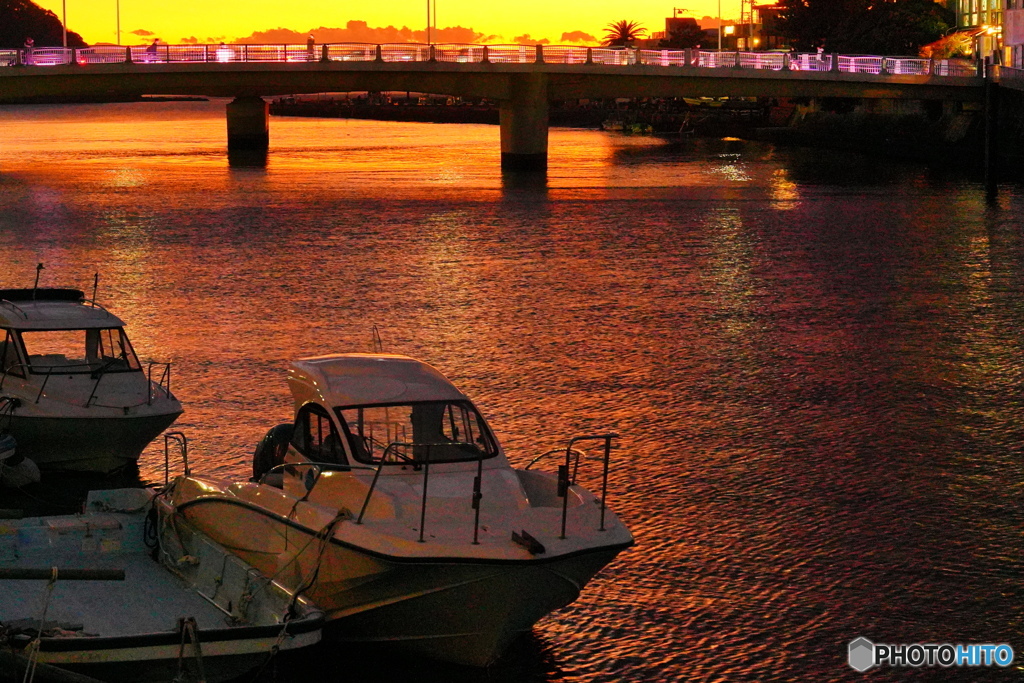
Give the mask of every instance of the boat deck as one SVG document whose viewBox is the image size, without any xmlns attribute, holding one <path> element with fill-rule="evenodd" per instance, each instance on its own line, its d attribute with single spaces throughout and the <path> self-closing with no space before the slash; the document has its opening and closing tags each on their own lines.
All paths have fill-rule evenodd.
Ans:
<svg viewBox="0 0 1024 683">
<path fill-rule="evenodd" d="M 227 625 L 224 612 L 203 598 L 154 559 L 142 540 L 143 529 L 140 518 L 123 515 L 91 515 L 82 517 L 36 518 L 0 524 L 0 567 L 48 568 L 54 565 L 69 569 L 124 569 L 125 581 L 64 581 L 58 580 L 50 597 L 46 620 L 63 624 L 80 624 L 84 634 L 107 636 L 127 635 L 147 632 L 176 631 L 179 617 L 195 617 L 199 628 L 222 628 Z M 24 619 L 39 620 L 48 587 L 48 581 L 6 580 L 3 584 L 4 599 L 0 603 L 0 622 L 7 623 Z"/>
</svg>

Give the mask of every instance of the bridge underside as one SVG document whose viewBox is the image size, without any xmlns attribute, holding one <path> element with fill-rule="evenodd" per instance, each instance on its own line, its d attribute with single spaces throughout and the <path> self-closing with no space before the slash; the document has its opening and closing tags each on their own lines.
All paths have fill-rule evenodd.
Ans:
<svg viewBox="0 0 1024 683">
<path fill-rule="evenodd" d="M 500 101 L 502 163 L 505 168 L 537 169 L 546 167 L 548 104 L 552 100 L 625 97 L 830 97 L 984 102 L 983 80 L 976 78 L 965 78 L 731 69 L 701 69 L 690 67 L 571 65 L 525 65 L 434 63 L 327 62 L 290 64 L 228 63 L 146 65 L 138 63 L 3 69 L 0 73 L 0 102 L 40 98 L 131 97 L 145 95 L 183 95 L 237 98 L 227 109 L 229 148 L 259 147 L 268 144 L 268 115 L 260 97 L 331 92 L 382 91 L 415 91 Z"/>
</svg>

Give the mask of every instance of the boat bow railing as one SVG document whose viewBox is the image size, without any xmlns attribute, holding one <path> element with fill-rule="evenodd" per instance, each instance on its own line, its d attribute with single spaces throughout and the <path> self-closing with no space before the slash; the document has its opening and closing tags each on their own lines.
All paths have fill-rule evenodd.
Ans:
<svg viewBox="0 0 1024 683">
<path fill-rule="evenodd" d="M 452 449 L 453 444 L 449 442 L 441 443 L 401 442 L 396 441 L 388 444 L 378 462 L 374 476 L 355 524 L 361 524 L 383 468 L 389 466 L 412 466 L 416 469 L 421 469 L 423 473 L 423 489 L 422 493 L 418 542 L 425 543 L 425 527 L 431 453 L 434 448 Z M 479 545 L 480 502 L 482 498 L 482 462 L 492 455 L 482 451 L 478 456 L 471 458 L 460 458 L 456 460 L 445 458 L 435 460 L 433 464 L 477 462 L 477 473 L 475 477 L 471 497 L 471 504 L 474 511 L 474 522 L 473 545 Z M 401 455 L 400 450 L 406 450 L 414 454 L 412 458 Z M 395 461 L 390 462 L 386 461 L 389 455 L 394 455 Z"/>
<path fill-rule="evenodd" d="M 477 462 L 477 470 L 471 494 L 471 505 L 474 511 L 473 545 L 479 545 L 480 512 L 482 496 L 482 462 L 491 455 L 483 452 L 477 457 L 456 460 L 431 458 L 431 451 L 436 448 L 451 449 L 452 443 L 429 443 L 391 442 L 384 450 L 381 460 L 374 466 L 315 462 L 311 461 L 277 464 L 261 476 L 259 483 L 265 483 L 269 475 L 286 469 L 305 466 L 322 470 L 348 471 L 355 470 L 373 471 L 373 477 L 354 523 L 360 526 L 363 522 L 382 473 L 386 467 L 410 466 L 423 472 L 419 532 L 418 542 L 425 543 L 426 512 L 429 494 L 429 476 L 431 464 Z M 589 459 L 584 451 L 575 446 L 580 443 L 591 441 L 603 442 L 603 456 L 598 458 L 602 463 L 599 531 L 605 531 L 607 489 L 612 441 L 619 436 L 615 432 L 595 435 L 582 435 L 573 437 L 565 448 L 554 449 L 534 458 L 524 469 L 551 455 L 564 453 L 565 463 L 558 466 L 558 496 L 563 498 L 560 539 L 565 539 L 568 511 L 569 486 L 575 485 L 581 460 Z M 306 483 L 307 496 L 319 477 L 318 472 L 312 481 Z M 409 458 L 399 455 L 402 450 L 415 453 L 415 457 Z M 396 460 L 388 461 L 387 456 L 394 456 Z"/>
<path fill-rule="evenodd" d="M 151 405 L 160 393 L 165 398 L 173 398 L 171 390 L 171 367 L 173 365 L 169 362 L 163 362 L 149 361 L 147 365 L 148 394 L 147 405 Z M 156 382 L 153 381 L 154 373 L 154 368 L 159 369 L 159 375 Z"/>
<path fill-rule="evenodd" d="M 8 376 L 12 374 L 25 379 L 30 375 L 42 375 L 43 379 L 34 402 L 39 403 L 51 376 L 67 374 L 70 368 L 75 368 L 75 374 L 82 372 L 77 368 L 92 368 L 90 363 L 79 363 L 63 365 L 41 366 L 28 363 L 16 363 L 5 368 L 0 376 L 0 390 L 2 390 Z M 173 398 L 171 390 L 171 363 L 150 361 L 146 372 L 148 384 L 146 405 L 151 405 L 158 397 Z M 87 408 L 92 407 L 101 380 L 108 372 L 113 363 L 119 359 L 112 359 L 104 365 L 90 372 L 94 382 L 90 393 L 83 406 Z M 158 368 L 157 382 L 153 382 L 154 368 Z"/>
<path fill-rule="evenodd" d="M 601 441 L 604 445 L 600 507 L 600 520 L 599 531 L 605 531 L 606 502 L 608 478 L 612 440 L 618 437 L 618 433 L 608 433 L 604 434 L 575 436 L 571 439 L 565 449 L 554 449 L 536 457 L 528 463 L 524 469 L 529 469 L 534 464 L 548 456 L 564 452 L 565 462 L 558 466 L 558 472 L 557 495 L 563 499 L 560 538 L 565 540 L 568 509 L 569 487 L 575 485 L 579 467 L 580 461 L 587 458 L 585 452 L 575 447 L 577 443 L 592 441 Z"/>
</svg>

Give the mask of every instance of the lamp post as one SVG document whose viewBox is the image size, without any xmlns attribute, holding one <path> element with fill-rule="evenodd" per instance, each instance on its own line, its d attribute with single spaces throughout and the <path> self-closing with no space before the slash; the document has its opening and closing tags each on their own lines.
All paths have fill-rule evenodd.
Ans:
<svg viewBox="0 0 1024 683">
<path fill-rule="evenodd" d="M 62 0 L 62 43 L 64 48 L 67 48 L 67 34 L 66 5 L 66 0 Z"/>
<path fill-rule="evenodd" d="M 722 32 L 723 28 L 722 24 L 721 1 L 722 0 L 718 0 L 718 52 L 722 52 Z"/>
<path fill-rule="evenodd" d="M 116 14 L 117 36 L 117 45 L 120 46 L 121 44 L 121 39 L 120 16 L 120 0 L 116 0 Z"/>
<path fill-rule="evenodd" d="M 432 44 L 431 31 L 432 25 L 436 31 L 436 0 L 433 3 L 433 19 L 431 15 L 431 0 L 427 0 L 427 40 L 428 44 Z"/>
</svg>

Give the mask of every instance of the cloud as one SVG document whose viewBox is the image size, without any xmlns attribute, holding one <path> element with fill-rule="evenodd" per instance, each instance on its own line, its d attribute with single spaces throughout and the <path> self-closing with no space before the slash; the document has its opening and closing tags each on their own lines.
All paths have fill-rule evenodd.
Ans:
<svg viewBox="0 0 1024 683">
<path fill-rule="evenodd" d="M 148 37 L 156 35 L 154 32 L 143 29 L 137 29 L 129 32 L 129 33 L 137 36 L 144 37 Z"/>
<path fill-rule="evenodd" d="M 534 45 L 539 44 L 550 44 L 550 40 L 545 38 L 539 40 L 532 38 L 529 33 L 515 37 L 512 42 L 516 44 L 532 44 Z"/>
<path fill-rule="evenodd" d="M 591 43 L 599 43 L 598 39 L 594 36 L 583 31 L 578 30 L 574 31 L 568 32 L 563 32 L 560 39 L 560 43 L 580 43 L 584 44 Z"/>
<path fill-rule="evenodd" d="M 183 44 L 196 44 L 200 41 L 194 36 L 183 38 L 179 41 Z"/>
<path fill-rule="evenodd" d="M 352 20 L 343 28 L 320 27 L 302 32 L 282 27 L 256 32 L 248 36 L 237 39 L 238 43 L 257 44 L 279 43 L 304 44 L 310 34 L 319 43 L 338 43 L 355 42 L 376 44 L 393 43 L 426 43 L 426 30 L 414 30 L 404 26 L 399 29 L 393 26 L 381 27 L 369 27 L 366 21 Z M 469 28 L 457 26 L 434 29 L 431 33 L 431 42 L 480 44 L 498 37 L 484 34 Z"/>
</svg>

